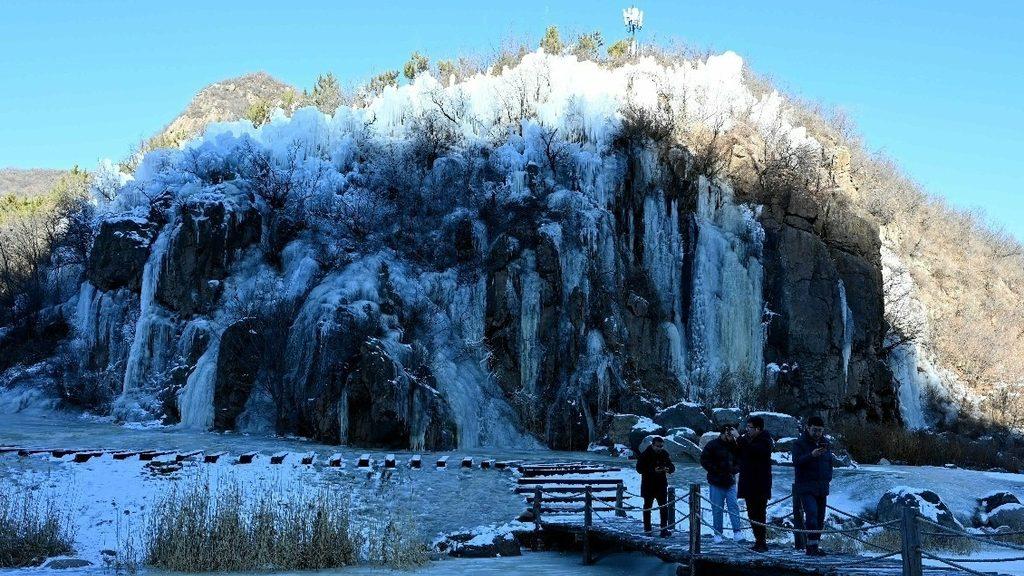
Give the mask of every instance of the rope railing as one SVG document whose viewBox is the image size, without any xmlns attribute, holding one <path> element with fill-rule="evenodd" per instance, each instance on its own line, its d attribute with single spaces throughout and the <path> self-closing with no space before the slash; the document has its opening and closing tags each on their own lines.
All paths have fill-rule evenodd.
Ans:
<svg viewBox="0 0 1024 576">
<path fill-rule="evenodd" d="M 925 532 L 924 535 L 936 536 L 944 538 L 963 538 L 1003 548 L 1024 551 L 1024 545 L 1020 545 L 1012 543 L 993 540 L 950 528 L 922 517 L 919 519 L 921 523 L 931 526 L 940 530 L 942 532 Z"/>
<path fill-rule="evenodd" d="M 884 528 L 900 524 L 900 520 L 895 520 L 847 529 L 833 529 L 811 530 L 796 528 L 791 528 L 786 526 L 774 524 L 769 524 L 756 521 L 740 516 L 741 522 L 745 522 L 753 526 L 757 526 L 776 529 L 791 533 L 826 535 L 824 534 L 838 534 L 842 535 L 863 532 L 875 528 Z M 700 498 L 712 506 L 711 510 L 714 511 L 719 507 L 724 513 L 726 509 L 719 506 L 703 495 Z"/>
</svg>

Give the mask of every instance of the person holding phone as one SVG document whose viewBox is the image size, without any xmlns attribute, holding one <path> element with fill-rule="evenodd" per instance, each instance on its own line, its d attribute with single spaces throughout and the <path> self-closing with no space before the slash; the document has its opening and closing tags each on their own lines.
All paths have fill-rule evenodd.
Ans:
<svg viewBox="0 0 1024 576">
<path fill-rule="evenodd" d="M 675 472 L 675 467 L 668 453 L 664 447 L 664 439 L 660 436 L 654 436 L 649 446 L 641 452 L 637 460 L 636 470 L 641 474 L 641 488 L 640 492 L 643 499 L 643 522 L 645 531 L 648 535 L 652 533 L 651 518 L 651 509 L 655 501 L 660 505 L 659 511 L 661 531 L 661 537 L 668 537 L 672 534 L 668 526 L 668 510 L 665 505 L 667 501 L 667 475 Z"/>
<path fill-rule="evenodd" d="M 723 518 L 724 510 L 727 506 L 733 531 L 733 539 L 737 541 L 742 539 L 742 531 L 737 498 L 736 475 L 739 471 L 738 436 L 735 426 L 727 425 L 722 428 L 719 436 L 706 444 L 701 455 L 701 465 L 707 472 L 707 480 L 710 486 L 710 496 L 712 503 L 712 512 L 714 533 L 713 540 L 716 544 L 722 542 L 724 526 Z"/>
<path fill-rule="evenodd" d="M 827 498 L 833 474 L 833 466 L 831 446 L 826 435 L 824 422 L 821 417 L 814 416 L 808 419 L 806 428 L 793 445 L 792 454 L 795 473 L 794 496 L 800 499 L 804 512 L 806 530 L 823 531 L 826 512 Z M 827 554 L 819 548 L 821 534 L 809 533 L 807 537 L 806 554 L 810 556 L 823 556 Z"/>
</svg>

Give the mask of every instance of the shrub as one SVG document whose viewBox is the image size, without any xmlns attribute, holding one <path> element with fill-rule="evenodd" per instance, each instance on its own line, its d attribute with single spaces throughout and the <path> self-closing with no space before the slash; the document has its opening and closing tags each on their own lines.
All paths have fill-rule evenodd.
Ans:
<svg viewBox="0 0 1024 576">
<path fill-rule="evenodd" d="M 245 118 L 247 119 L 257 128 L 269 122 L 273 108 L 267 100 L 261 98 L 250 105 L 245 114 Z"/>
<path fill-rule="evenodd" d="M 421 55 L 418 51 L 414 51 L 403 67 L 403 75 L 410 81 L 414 79 L 419 74 L 429 69 L 429 59 L 425 56 Z"/>
<path fill-rule="evenodd" d="M 543 37 L 540 43 L 540 46 L 545 53 L 555 55 L 561 54 L 564 48 L 564 46 L 560 38 L 560 35 L 557 27 L 552 25 L 547 28 Z"/>
<path fill-rule="evenodd" d="M 580 60 L 598 60 L 600 48 L 604 43 L 601 33 L 596 31 L 588 34 L 581 34 L 572 50 L 573 54 Z"/>
<path fill-rule="evenodd" d="M 10 486 L 0 486 L 0 568 L 16 568 L 40 565 L 48 557 L 72 554 L 74 540 L 70 515 L 58 511 L 56 499 L 52 497 L 42 499 L 35 493 L 27 489 Z"/>
</svg>

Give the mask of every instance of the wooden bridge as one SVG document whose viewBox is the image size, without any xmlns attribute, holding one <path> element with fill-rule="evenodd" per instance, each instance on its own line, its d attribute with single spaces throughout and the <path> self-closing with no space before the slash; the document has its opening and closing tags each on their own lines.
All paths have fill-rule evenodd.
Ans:
<svg viewBox="0 0 1024 576">
<path fill-rule="evenodd" d="M 693 576 L 711 575 L 832 576 L 951 576 L 955 574 L 991 575 L 999 573 L 966 566 L 977 563 L 998 567 L 999 562 L 1024 560 L 1024 556 L 993 559 L 955 558 L 942 557 L 922 546 L 922 537 L 979 540 L 990 545 L 1024 552 L 1024 547 L 1013 543 L 949 529 L 921 517 L 916 508 L 907 507 L 900 520 L 873 524 L 837 509 L 832 510 L 858 521 L 854 528 L 827 529 L 821 532 L 864 544 L 873 555 L 831 553 L 823 557 L 810 557 L 792 545 L 776 545 L 766 553 L 750 550 L 751 543 L 736 542 L 730 539 L 715 544 L 703 529 L 712 527 L 706 517 L 711 502 L 702 494 L 700 485 L 692 484 L 687 494 L 678 498 L 673 487 L 669 489 L 667 508 L 671 536 L 664 538 L 657 533 L 644 534 L 640 519 L 630 515 L 641 512 L 642 508 L 627 504 L 627 497 L 638 497 L 625 490 L 622 480 L 613 478 L 587 479 L 574 470 L 547 470 L 555 474 L 544 475 L 530 467 L 524 467 L 516 491 L 525 495 L 535 526 L 533 538 L 535 542 L 574 542 L 583 550 L 583 564 L 595 563 L 599 551 L 641 551 L 678 564 L 677 574 Z M 863 540 L 869 530 L 898 530 L 899 550 Z M 810 531 L 802 529 L 802 513 L 797 506 L 793 526 L 769 525 L 769 529 L 791 533 L 796 544 L 801 544 Z M 651 509 L 656 527 L 659 506 Z"/>
</svg>

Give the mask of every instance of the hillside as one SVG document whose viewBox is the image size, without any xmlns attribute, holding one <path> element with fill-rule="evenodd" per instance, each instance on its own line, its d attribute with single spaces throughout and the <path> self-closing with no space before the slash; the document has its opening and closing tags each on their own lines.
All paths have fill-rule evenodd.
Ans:
<svg viewBox="0 0 1024 576">
<path fill-rule="evenodd" d="M 25 198 L 31 198 L 43 195 L 49 192 L 66 172 L 66 170 L 40 169 L 0 168 L 0 197 L 10 195 Z"/>
<path fill-rule="evenodd" d="M 152 145 L 175 145 L 200 135 L 207 125 L 217 122 L 228 122 L 244 119 L 251 106 L 260 103 L 265 103 L 271 107 L 288 108 L 297 102 L 300 92 L 293 87 L 279 81 L 264 72 L 256 72 L 214 83 L 199 91 L 187 107 L 156 135 L 151 140 Z"/>
</svg>

